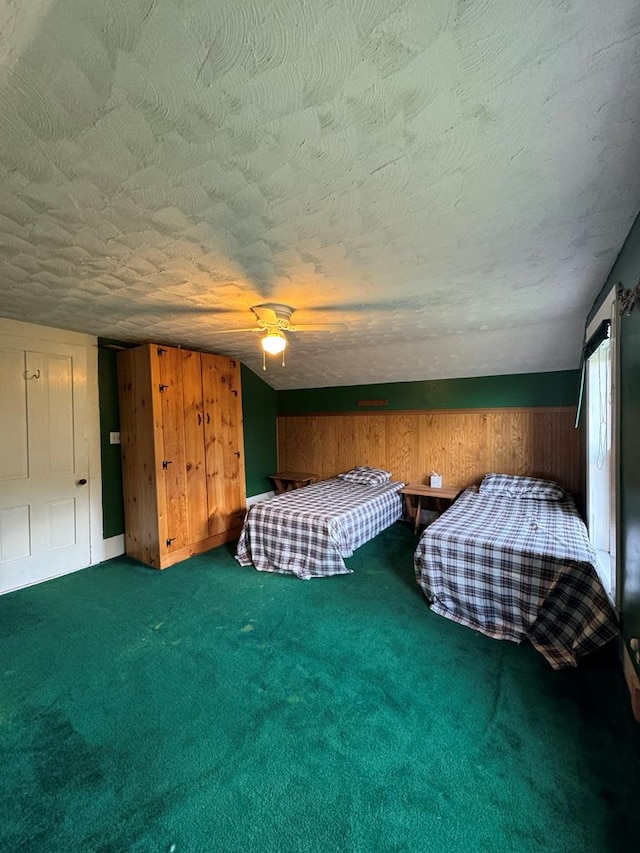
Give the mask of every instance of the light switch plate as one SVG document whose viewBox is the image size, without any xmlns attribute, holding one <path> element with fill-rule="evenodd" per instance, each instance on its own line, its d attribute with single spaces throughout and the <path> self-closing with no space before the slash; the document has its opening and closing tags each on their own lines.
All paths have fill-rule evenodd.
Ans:
<svg viewBox="0 0 640 853">
<path fill-rule="evenodd" d="M 111 431 L 109 435 L 110 435 L 110 444 L 114 445 L 118 445 L 121 443 L 120 438 L 120 432 L 115 432 Z"/>
</svg>

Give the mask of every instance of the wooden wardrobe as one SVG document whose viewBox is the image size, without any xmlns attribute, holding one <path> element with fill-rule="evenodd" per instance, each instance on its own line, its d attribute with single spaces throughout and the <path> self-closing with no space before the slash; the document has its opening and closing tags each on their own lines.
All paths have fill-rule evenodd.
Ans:
<svg viewBox="0 0 640 853">
<path fill-rule="evenodd" d="M 117 353 L 125 518 L 125 553 L 146 564 L 160 569 L 238 537 L 242 526 L 246 503 L 240 372 L 239 362 L 223 356 L 149 344 Z"/>
</svg>

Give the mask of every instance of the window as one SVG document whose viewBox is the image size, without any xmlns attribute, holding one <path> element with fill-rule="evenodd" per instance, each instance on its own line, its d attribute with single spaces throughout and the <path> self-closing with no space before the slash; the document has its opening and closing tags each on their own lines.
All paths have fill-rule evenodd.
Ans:
<svg viewBox="0 0 640 853">
<path fill-rule="evenodd" d="M 591 542 L 597 552 L 598 558 L 597 569 L 604 588 L 614 607 L 618 602 L 616 555 L 616 472 L 617 440 L 615 398 L 616 347 L 614 315 L 615 299 L 606 300 L 587 330 L 587 342 L 585 347 L 586 433 L 587 479 L 587 525 Z"/>
</svg>

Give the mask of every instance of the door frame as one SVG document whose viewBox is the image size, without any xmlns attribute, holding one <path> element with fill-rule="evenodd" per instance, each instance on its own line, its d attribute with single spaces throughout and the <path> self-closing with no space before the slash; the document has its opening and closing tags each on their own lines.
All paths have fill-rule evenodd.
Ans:
<svg viewBox="0 0 640 853">
<path fill-rule="evenodd" d="M 86 352 L 87 375 L 87 432 L 89 479 L 89 530 L 90 566 L 100 562 L 114 555 L 108 552 L 108 542 L 103 539 L 101 462 L 97 356 L 98 352 L 97 337 L 80 333 L 36 325 L 4 318 L 0 318 L 0 335 L 23 339 L 26 350 L 37 350 L 39 342 L 83 347 Z M 61 572 L 59 576 L 79 569 L 71 569 L 66 572 Z"/>
</svg>

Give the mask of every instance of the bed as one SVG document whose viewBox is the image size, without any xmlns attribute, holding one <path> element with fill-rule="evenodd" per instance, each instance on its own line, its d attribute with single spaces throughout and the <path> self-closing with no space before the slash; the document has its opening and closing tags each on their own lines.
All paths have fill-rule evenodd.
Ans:
<svg viewBox="0 0 640 853">
<path fill-rule="evenodd" d="M 571 498 L 553 482 L 493 474 L 485 477 L 481 485 L 464 491 L 453 505 L 424 531 L 414 555 L 415 576 L 433 611 L 494 638 L 519 642 L 527 638 L 555 669 L 576 665 L 578 658 L 605 644 L 618 634 L 616 619 L 595 570 L 596 555 L 589 541 L 586 529 Z"/>
<path fill-rule="evenodd" d="M 258 570 L 294 575 L 301 579 L 351 573 L 343 561 L 359 547 L 399 519 L 402 514 L 402 503 L 399 489 L 405 484 L 391 481 L 387 471 L 385 482 L 362 482 L 346 479 L 347 474 L 278 495 L 268 500 L 251 506 L 245 520 L 237 547 L 236 560 L 243 566 L 253 565 Z"/>
</svg>

